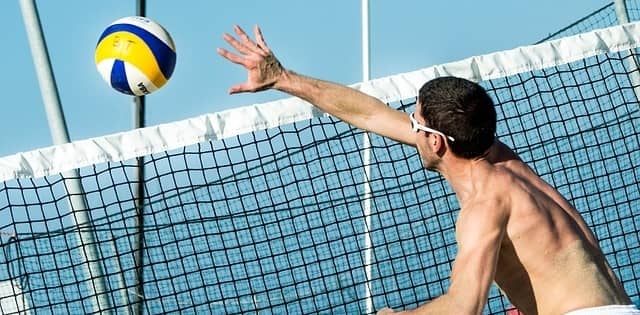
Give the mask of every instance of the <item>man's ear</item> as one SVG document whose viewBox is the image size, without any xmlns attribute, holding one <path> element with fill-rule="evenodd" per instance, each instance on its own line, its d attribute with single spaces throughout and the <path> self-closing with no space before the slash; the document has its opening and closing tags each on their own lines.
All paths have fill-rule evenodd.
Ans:
<svg viewBox="0 0 640 315">
<path fill-rule="evenodd" d="M 445 142 L 446 142 L 445 138 L 442 136 L 438 134 L 431 134 L 429 137 L 429 143 L 432 147 L 434 153 L 435 152 L 438 156 L 442 157 L 448 148 Z"/>
</svg>

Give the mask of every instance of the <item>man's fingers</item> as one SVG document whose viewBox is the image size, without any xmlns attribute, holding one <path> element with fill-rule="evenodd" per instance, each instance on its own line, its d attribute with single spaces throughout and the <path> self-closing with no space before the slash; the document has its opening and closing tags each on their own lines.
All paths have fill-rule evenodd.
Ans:
<svg viewBox="0 0 640 315">
<path fill-rule="evenodd" d="M 254 41 L 246 34 L 244 30 L 235 24 L 234 28 L 235 36 L 224 33 L 224 40 L 232 46 L 236 51 L 231 52 L 223 48 L 218 48 L 217 53 L 226 59 L 236 64 L 242 65 L 248 72 L 248 80 L 243 83 L 235 85 L 229 88 L 228 93 L 233 94 L 248 92 L 255 92 L 271 88 L 278 75 L 282 70 L 282 67 L 271 54 L 257 25 L 254 29 L 256 36 L 256 41 Z"/>
<path fill-rule="evenodd" d="M 246 34 L 242 28 L 238 25 L 236 25 L 238 24 L 234 25 L 234 31 L 238 36 L 242 36 L 243 34 L 246 35 Z"/>
<path fill-rule="evenodd" d="M 232 36 L 228 34 L 225 33 L 223 36 L 224 40 L 228 43 L 239 52 L 246 55 L 251 53 L 251 50 L 237 40 Z"/>
<path fill-rule="evenodd" d="M 249 92 L 253 91 L 248 84 L 244 83 L 242 84 L 238 84 L 233 86 L 228 90 L 229 94 L 236 94 L 245 92 Z"/>
<path fill-rule="evenodd" d="M 217 50 L 218 54 L 230 61 L 234 63 L 239 64 L 244 66 L 244 58 L 241 57 L 228 51 L 227 50 L 222 48 L 218 48 Z"/>
<path fill-rule="evenodd" d="M 255 25 L 254 27 L 254 31 L 257 43 L 258 43 L 258 47 L 262 49 L 266 54 L 270 53 L 270 50 L 265 41 L 262 34 L 261 30 L 258 25 Z"/>
<path fill-rule="evenodd" d="M 260 55 L 264 55 L 263 54 L 262 50 L 258 46 L 244 31 L 240 26 L 236 25 L 234 28 L 234 30 L 237 35 L 246 49 L 250 50 L 251 52 L 256 53 Z"/>
</svg>

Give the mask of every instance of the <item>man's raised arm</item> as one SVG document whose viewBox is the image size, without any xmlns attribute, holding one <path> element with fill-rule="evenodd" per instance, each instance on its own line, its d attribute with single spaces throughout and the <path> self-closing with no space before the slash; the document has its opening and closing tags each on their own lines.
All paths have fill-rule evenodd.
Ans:
<svg viewBox="0 0 640 315">
<path fill-rule="evenodd" d="M 275 89 L 303 99 L 309 102 L 320 109 L 356 127 L 411 145 L 415 145 L 415 133 L 411 130 L 409 116 L 402 112 L 391 108 L 379 100 L 361 92 L 346 86 L 301 75 L 284 68 L 266 44 L 258 26 L 255 26 L 255 43 L 238 25 L 233 28 L 238 39 L 228 34 L 224 34 L 224 40 L 230 44 L 238 53 L 233 53 L 221 48 L 217 52 L 229 61 L 241 65 L 247 70 L 248 78 L 246 82 L 230 87 L 229 93 L 255 92 L 270 89 Z"/>
</svg>

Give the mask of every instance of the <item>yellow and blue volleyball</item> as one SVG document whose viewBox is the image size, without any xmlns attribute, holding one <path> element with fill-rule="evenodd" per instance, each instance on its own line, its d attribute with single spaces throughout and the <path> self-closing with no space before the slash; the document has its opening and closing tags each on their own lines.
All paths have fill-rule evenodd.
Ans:
<svg viewBox="0 0 640 315">
<path fill-rule="evenodd" d="M 104 80 L 116 90 L 126 94 L 139 96 L 149 94 L 165 85 L 174 71 L 176 60 L 176 54 L 174 42 L 168 32 L 158 23 L 145 17 L 132 16 L 118 19 L 107 27 L 100 37 L 95 52 L 95 61 L 97 68 Z"/>
</svg>

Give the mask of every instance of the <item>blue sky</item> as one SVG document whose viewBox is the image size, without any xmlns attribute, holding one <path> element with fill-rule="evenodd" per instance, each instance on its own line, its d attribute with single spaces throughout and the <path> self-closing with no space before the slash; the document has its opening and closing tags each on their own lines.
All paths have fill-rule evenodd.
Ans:
<svg viewBox="0 0 640 315">
<path fill-rule="evenodd" d="M 261 26 L 267 42 L 285 66 L 298 72 L 345 84 L 361 82 L 361 57 L 360 0 L 297 1 L 289 0 L 255 1 L 219 1 L 189 0 L 185 1 L 147 1 L 147 16 L 161 23 L 171 34 L 177 46 L 177 64 L 173 76 L 167 85 L 147 98 L 147 125 L 164 123 L 231 108 L 274 100 L 285 96 L 278 92 L 228 96 L 227 88 L 245 79 L 246 72 L 215 54 L 216 47 L 226 47 L 221 34 L 232 31 L 232 25 L 237 23 L 249 31 L 255 23 Z M 371 44 L 371 77 L 376 78 L 532 43 L 605 5 L 609 1 L 557 0 L 522 1 L 504 0 L 480 1 L 370 0 Z M 114 91 L 102 80 L 94 65 L 94 49 L 98 38 L 105 27 L 118 18 L 135 14 L 135 0 L 93 1 L 75 0 L 41 1 L 37 5 L 71 139 L 76 140 L 128 130 L 132 127 L 132 98 Z M 18 0 L 2 0 L 0 4 L 0 40 L 2 47 L 0 86 L 2 101 L 0 108 L 0 157 L 52 144 Z"/>
</svg>

